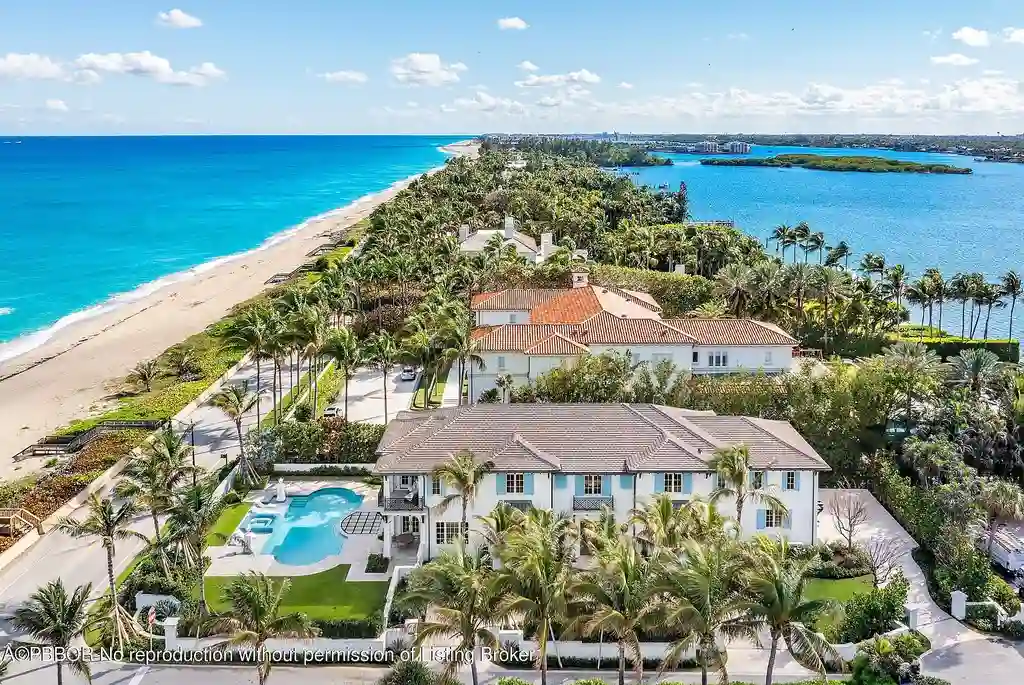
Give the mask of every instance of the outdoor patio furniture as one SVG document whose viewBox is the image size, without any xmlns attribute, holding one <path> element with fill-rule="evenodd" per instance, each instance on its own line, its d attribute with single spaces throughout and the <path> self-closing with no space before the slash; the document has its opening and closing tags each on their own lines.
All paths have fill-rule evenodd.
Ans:
<svg viewBox="0 0 1024 685">
<path fill-rule="evenodd" d="M 415 543 L 416 539 L 415 535 L 411 533 L 403 533 L 395 536 L 394 541 L 399 548 L 406 548 L 410 547 Z"/>
</svg>

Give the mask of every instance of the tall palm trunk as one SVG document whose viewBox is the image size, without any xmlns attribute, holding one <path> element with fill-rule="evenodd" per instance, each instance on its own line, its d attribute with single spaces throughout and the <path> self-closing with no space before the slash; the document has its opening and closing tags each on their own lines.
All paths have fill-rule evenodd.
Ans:
<svg viewBox="0 0 1024 685">
<path fill-rule="evenodd" d="M 1011 300 L 1011 305 L 1009 315 L 1009 325 L 1008 340 L 1012 340 L 1013 323 L 1013 319 L 1015 304 L 1017 298 L 1015 294 Z"/>
<path fill-rule="evenodd" d="M 272 407 L 271 411 L 273 414 L 276 423 L 277 415 L 276 407 L 277 405 L 277 393 L 278 381 L 279 365 L 275 356 L 274 363 L 274 367 L 272 370 Z M 257 421 L 257 427 L 259 424 Z"/>
<path fill-rule="evenodd" d="M 938 302 L 938 327 L 940 331 L 942 330 L 943 320 L 943 314 L 944 300 L 940 299 Z"/>
<path fill-rule="evenodd" d="M 257 425 L 259 425 L 260 411 L 261 383 L 261 356 L 256 356 L 256 368 L 257 372 L 256 381 L 256 401 Z"/>
<path fill-rule="evenodd" d="M 987 340 L 989 336 L 988 336 L 990 320 L 991 313 L 993 305 L 991 301 L 987 306 L 985 322 L 983 337 L 983 339 Z"/>
<path fill-rule="evenodd" d="M 966 311 L 966 307 L 967 299 L 962 300 L 961 325 L 961 338 L 965 337 L 965 327 Z"/>
<path fill-rule="evenodd" d="M 112 543 L 106 547 L 107 557 L 107 568 L 109 589 L 112 600 L 112 604 L 116 607 L 118 606 L 114 568 L 114 546 Z"/>
<path fill-rule="evenodd" d="M 57 660 L 56 664 L 57 672 L 57 685 L 63 685 L 62 668 L 62 661 Z"/>
<path fill-rule="evenodd" d="M 388 423 L 388 414 L 387 391 L 387 369 L 382 370 L 383 390 L 383 397 L 385 425 Z M 347 388 L 346 393 L 347 395 Z"/>
<path fill-rule="evenodd" d="M 349 382 L 350 372 L 349 367 L 345 366 L 343 372 L 345 377 L 344 400 L 344 418 L 347 424 L 348 418 L 349 390 Z"/>
<path fill-rule="evenodd" d="M 618 644 L 618 650 L 619 654 L 618 661 L 618 681 L 619 685 L 625 685 L 625 644 L 620 640 Z"/>
<path fill-rule="evenodd" d="M 777 631 L 773 629 L 771 636 L 771 645 L 766 674 L 765 685 L 772 685 L 773 681 L 773 673 L 776 659 L 779 636 Z"/>
</svg>

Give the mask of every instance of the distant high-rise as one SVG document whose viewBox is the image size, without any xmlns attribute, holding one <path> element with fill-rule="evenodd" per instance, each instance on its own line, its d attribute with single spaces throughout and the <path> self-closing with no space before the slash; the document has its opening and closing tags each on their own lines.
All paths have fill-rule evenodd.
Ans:
<svg viewBox="0 0 1024 685">
<path fill-rule="evenodd" d="M 751 153 L 751 145 L 745 142 L 739 141 L 733 141 L 727 144 L 727 151 L 731 153 L 746 154 Z"/>
</svg>

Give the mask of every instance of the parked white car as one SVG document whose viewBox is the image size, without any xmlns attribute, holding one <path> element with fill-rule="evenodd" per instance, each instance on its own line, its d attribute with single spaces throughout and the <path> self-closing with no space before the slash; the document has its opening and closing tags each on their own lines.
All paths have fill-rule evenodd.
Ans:
<svg viewBox="0 0 1024 685">
<path fill-rule="evenodd" d="M 415 367 L 409 366 L 404 366 L 400 374 L 400 379 L 404 381 L 408 381 L 415 380 L 417 373 Z"/>
<path fill-rule="evenodd" d="M 1004 530 L 995 532 L 991 552 L 991 561 L 1008 572 L 1015 573 L 1024 569 L 1024 541 Z M 980 551 L 987 552 L 988 534 L 982 534 L 978 539 L 977 545 Z"/>
<path fill-rule="evenodd" d="M 332 405 L 327 407 L 324 412 L 323 416 L 326 418 L 331 418 L 339 416 L 341 413 L 341 408 Z"/>
</svg>

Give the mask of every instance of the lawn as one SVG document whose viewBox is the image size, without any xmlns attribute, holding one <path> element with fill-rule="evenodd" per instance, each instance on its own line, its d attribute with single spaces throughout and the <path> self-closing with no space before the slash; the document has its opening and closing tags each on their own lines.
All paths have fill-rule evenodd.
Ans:
<svg viewBox="0 0 1024 685">
<path fill-rule="evenodd" d="M 450 367 L 447 366 L 439 373 L 437 382 L 432 393 L 430 402 L 431 406 L 441 406 L 443 399 L 447 378 L 449 373 Z M 425 377 L 421 375 L 420 380 L 421 382 L 415 394 L 412 406 L 414 408 L 425 408 L 424 399 L 426 389 L 423 383 Z"/>
<path fill-rule="evenodd" d="M 206 541 L 208 546 L 221 546 L 225 544 L 228 538 L 235 530 L 248 512 L 253 503 L 245 502 L 236 504 L 225 507 L 218 520 L 208 535 Z"/>
<path fill-rule="evenodd" d="M 871 575 L 835 580 L 829 579 L 807 579 L 804 589 L 804 596 L 806 600 L 825 599 L 833 599 L 844 604 L 855 594 L 868 592 L 873 588 Z M 830 626 L 836 623 L 838 616 L 834 615 L 821 615 L 817 621 L 815 627 L 817 631 L 824 631 Z"/>
<path fill-rule="evenodd" d="M 346 582 L 350 565 L 342 565 L 314 575 L 290 577 L 291 585 L 284 597 L 281 613 L 303 612 L 313 619 L 354 619 L 367 618 L 383 609 L 389 582 Z M 219 613 L 230 609 L 221 598 L 223 589 L 232 581 L 233 577 L 207 576 L 206 581 L 206 595 L 211 608 Z"/>
</svg>

